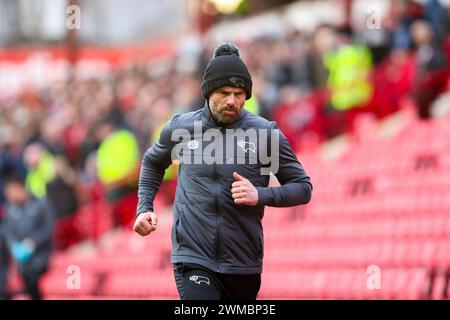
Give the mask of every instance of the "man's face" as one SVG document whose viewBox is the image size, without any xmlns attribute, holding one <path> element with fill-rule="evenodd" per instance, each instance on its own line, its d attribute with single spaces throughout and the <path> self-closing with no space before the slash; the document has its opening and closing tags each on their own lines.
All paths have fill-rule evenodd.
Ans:
<svg viewBox="0 0 450 320">
<path fill-rule="evenodd" d="M 21 204 L 25 202 L 26 202 L 28 195 L 26 188 L 21 184 L 17 182 L 10 182 L 5 185 L 5 196 L 8 201 L 15 204 Z"/>
<path fill-rule="evenodd" d="M 245 91 L 241 88 L 233 87 L 229 86 L 225 86 L 220 88 L 213 91 L 209 98 L 209 104 L 211 112 L 215 119 L 225 124 L 230 124 L 236 121 L 240 115 L 243 109 L 246 99 L 246 95 Z"/>
</svg>

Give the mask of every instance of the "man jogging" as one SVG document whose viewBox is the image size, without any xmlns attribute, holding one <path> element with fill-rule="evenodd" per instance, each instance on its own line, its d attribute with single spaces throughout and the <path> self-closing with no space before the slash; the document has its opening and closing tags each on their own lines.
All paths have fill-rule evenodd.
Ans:
<svg viewBox="0 0 450 320">
<path fill-rule="evenodd" d="M 157 215 L 153 210 L 153 200 L 161 184 L 166 168 L 176 159 L 180 163 L 177 188 L 174 205 L 174 216 L 172 230 L 172 250 L 171 261 L 174 266 L 175 281 L 181 299 L 255 299 L 260 289 L 263 253 L 263 239 L 262 220 L 265 206 L 285 207 L 306 204 L 311 200 L 312 185 L 308 176 L 294 154 L 284 135 L 280 132 L 275 124 L 244 109 L 244 104 L 252 95 L 252 79 L 245 64 L 239 56 L 239 50 L 235 45 L 228 43 L 217 47 L 205 71 L 201 88 L 206 102 L 203 108 L 197 111 L 175 116 L 165 125 L 158 141 L 144 154 L 139 181 L 139 199 L 134 231 L 144 237 L 157 229 Z M 280 187 L 268 187 L 270 171 L 279 179 Z"/>
</svg>

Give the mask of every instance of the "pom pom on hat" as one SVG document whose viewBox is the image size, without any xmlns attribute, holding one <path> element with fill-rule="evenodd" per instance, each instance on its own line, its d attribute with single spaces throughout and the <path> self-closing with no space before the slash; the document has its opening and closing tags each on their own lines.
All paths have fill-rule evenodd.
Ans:
<svg viewBox="0 0 450 320">
<path fill-rule="evenodd" d="M 219 56 L 234 55 L 239 57 L 239 49 L 235 44 L 231 43 L 224 43 L 220 45 L 214 50 L 213 58 L 215 58 Z"/>
</svg>

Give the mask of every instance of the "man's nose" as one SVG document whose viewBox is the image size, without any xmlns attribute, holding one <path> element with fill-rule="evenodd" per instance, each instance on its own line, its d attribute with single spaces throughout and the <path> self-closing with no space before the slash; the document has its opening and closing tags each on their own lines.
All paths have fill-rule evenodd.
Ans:
<svg viewBox="0 0 450 320">
<path fill-rule="evenodd" d="M 226 99 L 226 104 L 229 106 L 234 106 L 232 107 L 236 106 L 236 97 L 234 93 L 232 93 L 228 95 Z"/>
</svg>

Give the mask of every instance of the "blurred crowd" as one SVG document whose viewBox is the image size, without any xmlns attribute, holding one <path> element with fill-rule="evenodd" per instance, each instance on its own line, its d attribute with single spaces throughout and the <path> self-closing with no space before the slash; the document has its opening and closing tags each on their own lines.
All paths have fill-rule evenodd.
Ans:
<svg viewBox="0 0 450 320">
<path fill-rule="evenodd" d="M 0 190 L 7 172 L 13 171 L 22 175 L 28 190 L 35 197 L 48 199 L 56 214 L 55 246 L 62 249 L 77 241 L 77 229 L 67 222 L 84 206 L 104 200 L 111 204 L 113 226 L 128 225 L 134 218 L 137 200 L 137 183 L 141 157 L 158 137 L 159 131 L 172 115 L 202 108 L 204 103 L 200 93 L 200 82 L 203 71 L 217 43 L 204 41 L 192 65 L 182 65 L 185 58 L 181 50 L 176 58 L 165 61 L 144 61 L 119 68 L 105 77 L 86 79 L 74 79 L 53 83 L 43 90 L 25 90 L 20 96 L 8 100 L 0 99 Z M 448 10 L 436 0 L 431 0 L 422 5 L 406 0 L 393 0 L 389 14 L 381 22 L 381 28 L 353 28 L 349 26 L 320 25 L 312 33 L 289 31 L 282 35 L 268 35 L 238 44 L 242 57 L 247 63 L 253 78 L 255 97 L 248 101 L 246 107 L 268 119 L 276 120 L 295 150 L 300 151 L 352 129 L 354 119 L 361 113 L 369 112 L 380 118 L 395 112 L 405 103 L 414 103 L 421 118 L 429 118 L 434 100 L 447 89 L 449 48 L 447 41 L 450 24 Z M 176 182 L 176 166 L 166 172 L 162 192 L 165 203 L 170 204 L 173 199 Z M 0 191 L 0 208 L 6 201 L 4 194 Z"/>
</svg>

